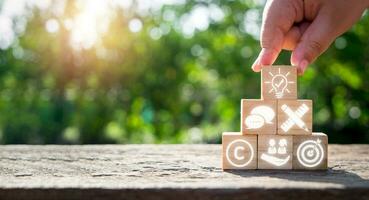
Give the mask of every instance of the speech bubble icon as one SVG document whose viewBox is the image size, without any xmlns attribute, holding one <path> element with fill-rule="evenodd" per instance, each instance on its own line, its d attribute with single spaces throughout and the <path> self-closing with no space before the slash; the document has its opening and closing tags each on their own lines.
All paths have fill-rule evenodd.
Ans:
<svg viewBox="0 0 369 200">
<path fill-rule="evenodd" d="M 244 122 L 247 128 L 250 129 L 256 129 L 261 128 L 264 124 L 264 118 L 262 116 L 258 115 L 251 115 L 247 117 L 246 116 L 245 122 Z"/>
<path fill-rule="evenodd" d="M 265 121 L 264 122 L 268 124 L 272 124 L 272 120 L 274 119 L 275 115 L 275 113 L 273 109 L 267 106 L 259 106 L 252 109 L 253 110 L 249 113 L 252 115 L 259 115 L 263 117 Z"/>
</svg>

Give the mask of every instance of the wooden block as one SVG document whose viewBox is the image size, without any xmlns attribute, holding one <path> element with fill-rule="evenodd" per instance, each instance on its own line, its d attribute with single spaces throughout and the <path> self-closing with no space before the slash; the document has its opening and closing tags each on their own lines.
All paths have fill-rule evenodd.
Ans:
<svg viewBox="0 0 369 200">
<path fill-rule="evenodd" d="M 278 102 L 274 100 L 265 100 L 245 99 L 241 99 L 241 130 L 243 134 L 276 134 L 277 126 L 277 111 L 276 107 Z"/>
<path fill-rule="evenodd" d="M 327 169 L 328 142 L 328 138 L 326 134 L 322 133 L 312 133 L 312 135 L 306 136 L 293 136 L 293 169 L 316 170 L 320 170 Z"/>
<path fill-rule="evenodd" d="M 292 169 L 292 159 L 293 155 L 292 150 L 293 150 L 293 146 L 292 136 L 268 135 L 258 135 L 258 169 Z"/>
<path fill-rule="evenodd" d="M 297 70 L 295 66 L 263 66 L 261 72 L 261 89 L 262 99 L 268 100 L 275 99 L 297 99 Z"/>
<path fill-rule="evenodd" d="M 278 100 L 278 123 L 277 134 L 284 135 L 311 135 L 312 131 L 312 112 L 313 108 L 311 100 Z"/>
<path fill-rule="evenodd" d="M 222 166 L 223 170 L 230 169 L 257 169 L 257 135 L 243 135 L 239 132 L 224 132 L 222 136 Z"/>
</svg>

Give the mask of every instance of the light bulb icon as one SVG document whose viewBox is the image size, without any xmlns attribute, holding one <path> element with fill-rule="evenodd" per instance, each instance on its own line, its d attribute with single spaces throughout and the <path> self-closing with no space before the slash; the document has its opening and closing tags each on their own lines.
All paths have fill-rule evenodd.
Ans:
<svg viewBox="0 0 369 200">
<path fill-rule="evenodd" d="M 286 77 L 280 74 L 273 76 L 272 81 L 271 80 L 272 87 L 275 93 L 276 98 L 282 98 L 287 87 L 288 83 L 288 81 Z"/>
<path fill-rule="evenodd" d="M 263 83 L 270 84 L 271 84 L 271 88 L 269 92 L 270 93 L 274 92 L 276 98 L 279 99 L 283 97 L 285 93 L 285 92 L 290 93 L 290 90 L 288 89 L 288 85 L 294 83 L 293 81 L 288 81 L 288 79 L 287 77 L 289 76 L 290 72 L 285 73 L 287 74 L 282 74 L 281 72 L 281 68 L 278 68 L 278 74 L 274 74 L 271 72 L 269 72 L 269 74 L 272 78 L 272 80 L 270 81 L 266 81 Z"/>
</svg>

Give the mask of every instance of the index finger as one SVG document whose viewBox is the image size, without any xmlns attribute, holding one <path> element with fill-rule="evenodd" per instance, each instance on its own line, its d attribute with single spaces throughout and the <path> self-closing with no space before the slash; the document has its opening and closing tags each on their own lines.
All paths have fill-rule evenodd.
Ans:
<svg viewBox="0 0 369 200">
<path fill-rule="evenodd" d="M 252 66 L 252 69 L 256 72 L 260 71 L 263 65 L 271 65 L 274 63 L 282 49 L 284 40 L 287 33 L 291 28 L 295 22 L 300 22 L 303 18 L 303 2 L 300 0 L 269 0 L 266 5 L 263 12 L 263 20 L 261 30 L 261 45 L 262 49 L 258 57 Z"/>
</svg>

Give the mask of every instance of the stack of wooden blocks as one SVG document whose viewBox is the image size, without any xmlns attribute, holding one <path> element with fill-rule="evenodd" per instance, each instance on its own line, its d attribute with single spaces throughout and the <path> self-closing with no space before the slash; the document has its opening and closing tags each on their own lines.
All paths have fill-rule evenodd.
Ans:
<svg viewBox="0 0 369 200">
<path fill-rule="evenodd" d="M 327 153 L 328 137 L 323 133 L 312 133 L 312 100 L 301 100 L 297 99 L 297 71 L 295 66 L 263 66 L 261 73 L 261 81 L 262 99 L 241 99 L 241 132 L 224 132 L 222 136 L 223 158 L 223 169 L 293 169 L 316 170 L 327 169 Z"/>
</svg>

